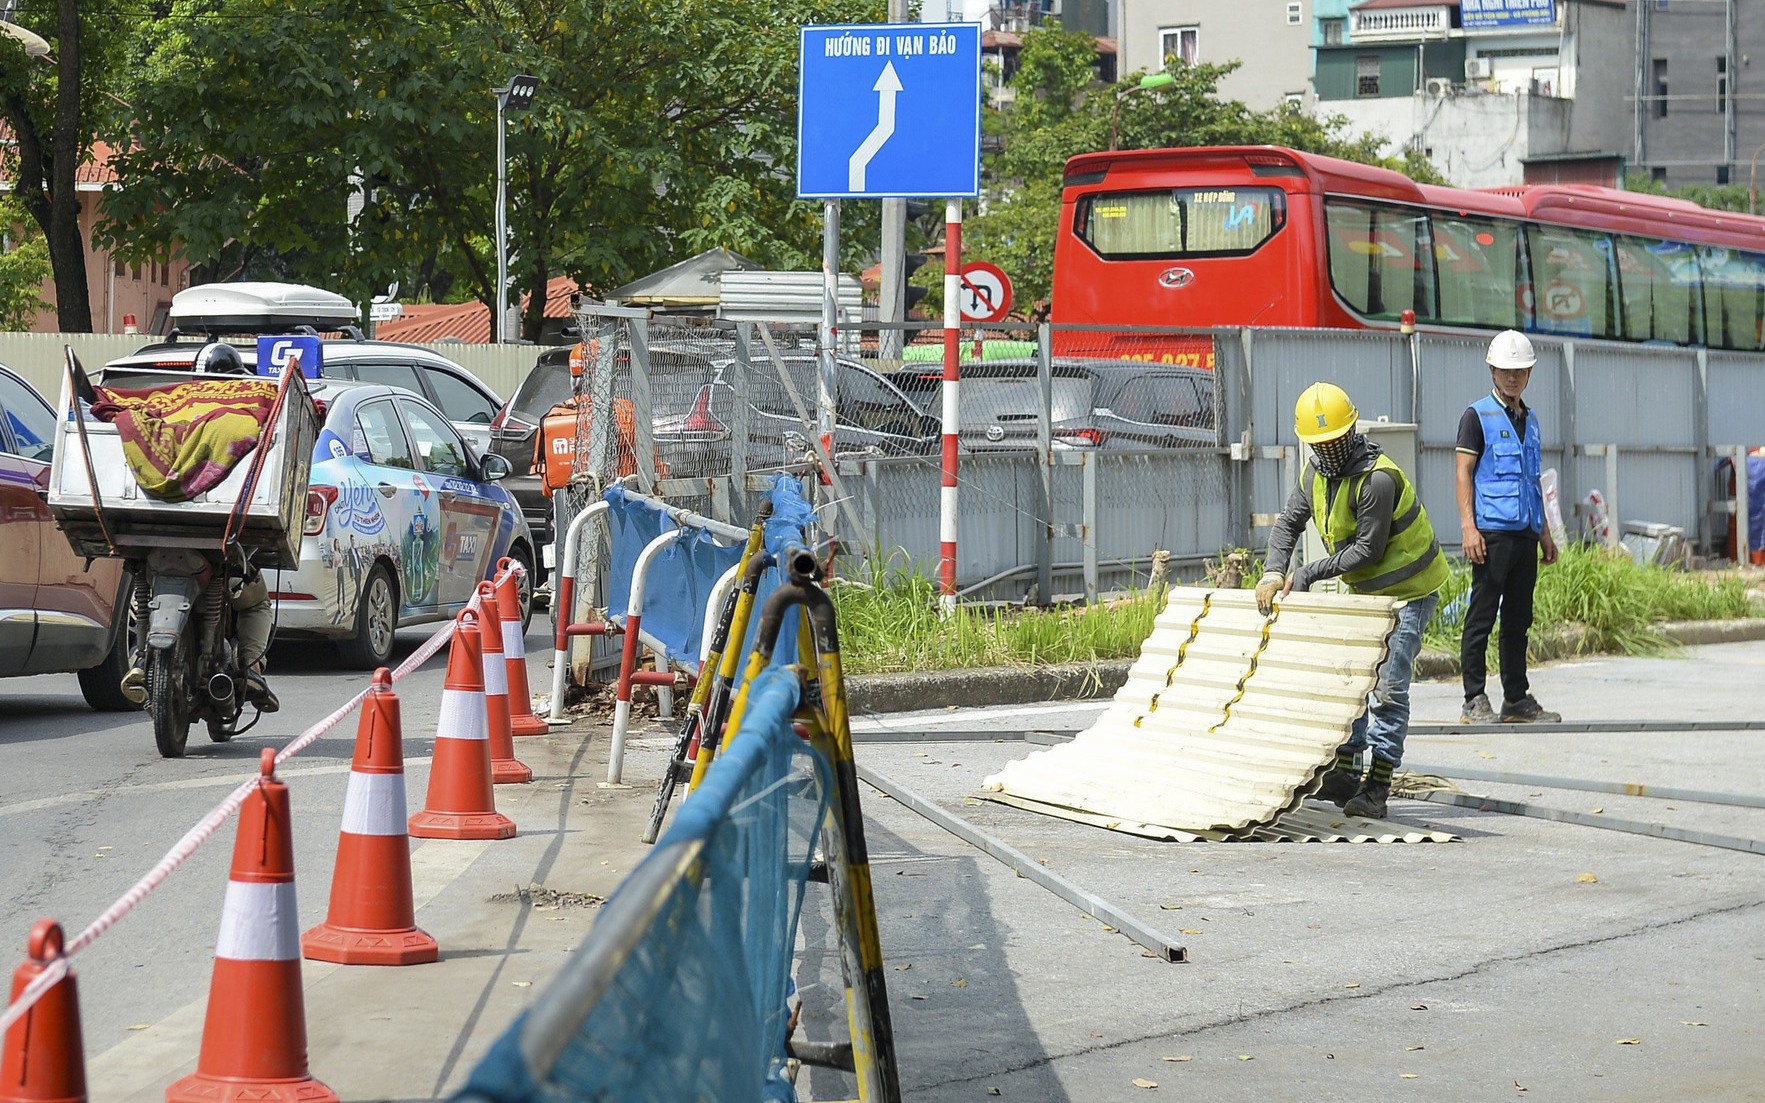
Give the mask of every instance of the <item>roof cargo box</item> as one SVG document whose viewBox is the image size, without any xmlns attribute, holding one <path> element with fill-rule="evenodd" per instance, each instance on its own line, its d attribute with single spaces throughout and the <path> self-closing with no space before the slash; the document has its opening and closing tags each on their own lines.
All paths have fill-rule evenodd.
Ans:
<svg viewBox="0 0 1765 1103">
<path fill-rule="evenodd" d="M 357 306 L 341 295 L 305 285 L 263 282 L 200 284 L 175 294 L 169 313 L 173 326 L 186 331 L 251 333 L 289 330 L 305 325 L 320 331 L 335 331 L 360 320 Z"/>
</svg>

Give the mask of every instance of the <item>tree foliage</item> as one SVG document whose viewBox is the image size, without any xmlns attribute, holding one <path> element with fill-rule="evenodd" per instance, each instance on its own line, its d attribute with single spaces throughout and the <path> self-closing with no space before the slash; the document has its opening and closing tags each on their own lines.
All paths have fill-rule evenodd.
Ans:
<svg viewBox="0 0 1765 1103">
<path fill-rule="evenodd" d="M 1684 199 L 1709 209 L 1754 214 L 1755 198 L 1750 187 L 1743 185 L 1694 184 L 1673 188 L 1653 180 L 1645 174 L 1633 173 L 1627 176 L 1625 186 L 1628 190 Z"/>
<path fill-rule="evenodd" d="M 44 282 L 52 273 L 46 239 L 42 232 L 26 215 L 21 201 L 16 196 L 8 195 L 0 199 L 0 225 L 11 227 L 11 247 L 0 254 L 0 329 L 19 330 L 30 328 L 38 312 L 49 305 L 39 299 Z"/>
<path fill-rule="evenodd" d="M 90 332 L 91 312 L 86 266 L 86 246 L 77 191 L 77 172 L 88 160 L 96 136 L 104 130 L 115 109 L 111 87 L 133 30 L 133 23 L 96 4 L 69 0 L 26 0 L 9 14 L 9 20 L 46 39 L 52 51 L 47 58 L 30 58 L 11 37 L 0 43 L 0 117 L 12 139 L 0 164 L 14 196 L 41 233 L 40 246 L 54 277 L 59 327 L 66 332 Z M 10 304 L 0 311 L 12 317 Z"/>
<path fill-rule="evenodd" d="M 1009 85 L 1014 94 L 996 125 L 1002 139 L 1002 150 L 986 160 L 982 212 L 964 227 L 964 252 L 996 262 L 1012 274 L 1020 310 L 1049 296 L 1063 169 L 1070 156 L 1109 149 L 1113 134 L 1119 149 L 1252 144 L 1273 144 L 1396 168 L 1426 183 L 1442 180 L 1419 154 L 1399 160 L 1380 155 L 1381 139 L 1372 134 L 1349 135 L 1343 117 L 1315 117 L 1289 105 L 1263 112 L 1218 95 L 1218 84 L 1237 64 L 1173 64 L 1171 85 L 1141 89 L 1138 72 L 1110 87 L 1093 80 L 1094 41 L 1089 35 L 1066 31 L 1053 21 L 1025 33 L 1017 70 Z"/>
<path fill-rule="evenodd" d="M 811 268 L 819 255 L 819 207 L 794 198 L 797 24 L 874 20 L 881 5 L 870 0 L 753 0 L 738 6 L 707 0 L 536 0 L 444 0 L 418 7 L 395 0 L 177 0 L 134 66 L 132 146 L 118 164 L 123 188 L 106 207 L 105 238 L 132 252 L 179 245 L 209 277 L 262 276 L 323 284 L 361 301 L 396 280 L 412 294 L 491 301 L 495 277 L 496 89 L 520 71 L 541 81 L 530 111 L 507 114 L 506 130 L 511 287 L 530 292 L 560 274 L 602 290 L 713 245 L 725 245 L 772 267 Z M 530 335 L 539 323 L 542 296 L 531 296 L 525 320 Z M 875 216 L 854 210 L 847 224 L 862 230 Z"/>
</svg>

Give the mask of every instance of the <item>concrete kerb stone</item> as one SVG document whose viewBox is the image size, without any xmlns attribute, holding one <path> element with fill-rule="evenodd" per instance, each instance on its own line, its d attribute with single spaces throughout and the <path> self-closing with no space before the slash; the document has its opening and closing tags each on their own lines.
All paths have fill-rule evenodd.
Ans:
<svg viewBox="0 0 1765 1103">
<path fill-rule="evenodd" d="M 970 707 L 1108 698 L 1125 682 L 1132 660 L 1113 659 L 1099 662 L 848 676 L 847 683 L 848 704 L 853 715 L 910 711 L 945 705 Z M 1660 629 L 1667 638 L 1680 646 L 1765 640 L 1765 618 L 1665 623 Z M 1542 634 L 1532 642 L 1534 654 L 1546 661 L 1587 654 L 1585 629 L 1574 627 Z M 1416 659 L 1415 674 L 1421 678 L 1453 678 L 1459 674 L 1458 654 L 1425 649 Z"/>
</svg>

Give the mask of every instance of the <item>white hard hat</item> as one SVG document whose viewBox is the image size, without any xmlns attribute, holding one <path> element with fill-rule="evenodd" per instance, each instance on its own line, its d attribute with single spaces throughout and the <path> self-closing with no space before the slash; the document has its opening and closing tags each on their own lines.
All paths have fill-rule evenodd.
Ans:
<svg viewBox="0 0 1765 1103">
<path fill-rule="evenodd" d="M 1530 339 L 1519 331 L 1508 329 L 1499 333 L 1491 340 L 1485 360 L 1494 368 L 1515 370 L 1531 368 L 1536 362 L 1536 354 Z"/>
</svg>

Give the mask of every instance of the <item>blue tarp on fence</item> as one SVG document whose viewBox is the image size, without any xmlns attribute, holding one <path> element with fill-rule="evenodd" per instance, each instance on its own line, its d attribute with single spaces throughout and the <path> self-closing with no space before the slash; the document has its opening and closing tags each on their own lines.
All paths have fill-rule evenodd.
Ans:
<svg viewBox="0 0 1765 1103">
<path fill-rule="evenodd" d="M 828 766 L 789 726 L 801 689 L 794 674 L 771 668 L 755 679 L 742 729 L 733 735 L 658 844 L 615 893 L 569 966 L 491 1047 L 456 1100 L 494 1100 L 498 1103 L 676 1103 L 690 1099 L 739 1103 L 795 1099 L 794 1088 L 782 1078 L 788 1014 L 786 998 L 804 888 L 832 784 Z"/>
<path fill-rule="evenodd" d="M 670 661 L 696 671 L 706 629 L 706 603 L 719 576 L 740 561 L 741 545 L 721 545 L 702 529 L 692 529 L 663 550 L 647 574 L 642 629 L 664 645 Z M 607 617 L 622 621 L 628 612 L 629 596 L 637 559 L 644 548 L 659 535 L 679 527 L 663 513 L 616 485 L 604 494 L 610 508 L 606 519 L 611 533 Z M 767 494 L 775 509 L 765 527 L 764 548 L 776 556 L 788 545 L 801 544 L 814 517 L 813 509 L 803 498 L 795 480 L 781 475 Z M 742 655 L 751 647 L 763 602 L 778 585 L 780 572 L 772 569 L 762 578 Z M 776 655 L 782 663 L 796 661 L 795 618 L 791 618 L 781 634 Z"/>
</svg>

